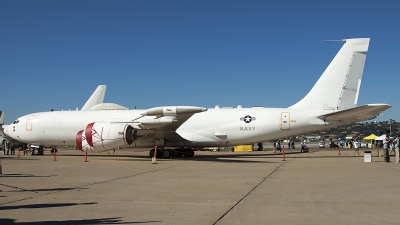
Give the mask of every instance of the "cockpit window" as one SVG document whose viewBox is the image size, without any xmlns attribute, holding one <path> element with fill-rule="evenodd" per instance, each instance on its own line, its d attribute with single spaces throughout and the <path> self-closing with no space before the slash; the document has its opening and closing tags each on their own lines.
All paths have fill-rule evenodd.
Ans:
<svg viewBox="0 0 400 225">
<path fill-rule="evenodd" d="M 19 122 L 19 120 L 16 120 L 12 123 L 14 124 L 18 124 Z"/>
</svg>

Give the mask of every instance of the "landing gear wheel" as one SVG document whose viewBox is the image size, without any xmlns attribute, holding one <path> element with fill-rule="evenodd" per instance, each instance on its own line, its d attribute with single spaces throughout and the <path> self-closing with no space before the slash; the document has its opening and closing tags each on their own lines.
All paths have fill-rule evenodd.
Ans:
<svg viewBox="0 0 400 225">
<path fill-rule="evenodd" d="M 180 152 L 179 154 L 180 150 L 179 148 L 174 148 L 172 151 L 172 157 L 181 157 Z"/>
<path fill-rule="evenodd" d="M 162 153 L 163 158 L 170 158 L 171 156 L 171 152 L 168 150 L 163 150 Z"/>
<path fill-rule="evenodd" d="M 190 149 L 190 153 L 189 157 L 193 157 L 194 155 L 194 150 L 192 149 Z"/>
<path fill-rule="evenodd" d="M 186 157 L 190 157 L 191 153 L 190 149 L 189 148 L 185 148 L 183 152 L 183 156 Z"/>
</svg>

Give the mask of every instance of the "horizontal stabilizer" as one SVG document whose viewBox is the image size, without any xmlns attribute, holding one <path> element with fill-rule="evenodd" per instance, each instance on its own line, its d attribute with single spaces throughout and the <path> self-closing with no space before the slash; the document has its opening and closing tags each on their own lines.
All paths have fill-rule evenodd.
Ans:
<svg viewBox="0 0 400 225">
<path fill-rule="evenodd" d="M 379 114 L 387 109 L 392 107 L 391 105 L 385 104 L 368 104 L 344 110 L 318 116 L 318 118 L 324 120 L 325 122 L 329 122 L 352 121 L 352 122 L 363 121 L 371 119 L 379 115 Z"/>
</svg>

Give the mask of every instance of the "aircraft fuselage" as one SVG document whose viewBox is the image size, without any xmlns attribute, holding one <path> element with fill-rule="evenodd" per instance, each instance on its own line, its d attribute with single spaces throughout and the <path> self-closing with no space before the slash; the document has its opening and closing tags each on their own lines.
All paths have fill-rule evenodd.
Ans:
<svg viewBox="0 0 400 225">
<path fill-rule="evenodd" d="M 166 141 L 165 146 L 173 147 L 192 146 L 229 146 L 274 140 L 316 130 L 328 128 L 330 126 L 317 118 L 312 119 L 309 115 L 313 113 L 308 110 L 301 110 L 285 108 L 220 108 L 218 109 L 209 109 L 205 112 L 197 113 L 193 115 L 179 127 L 174 131 L 163 130 L 163 127 L 149 130 L 145 129 L 138 129 L 139 136 L 131 146 L 134 147 L 150 147 L 155 145 L 154 139 L 161 134 Z M 85 129 L 87 125 L 94 122 L 121 123 L 121 122 L 135 126 L 134 119 L 139 118 L 145 110 L 117 110 L 113 111 L 58 111 L 35 113 L 21 117 L 13 124 L 7 127 L 7 134 L 17 140 L 22 142 L 40 145 L 76 145 L 76 136 L 78 131 Z M 322 114 L 319 110 L 316 115 Z"/>
</svg>

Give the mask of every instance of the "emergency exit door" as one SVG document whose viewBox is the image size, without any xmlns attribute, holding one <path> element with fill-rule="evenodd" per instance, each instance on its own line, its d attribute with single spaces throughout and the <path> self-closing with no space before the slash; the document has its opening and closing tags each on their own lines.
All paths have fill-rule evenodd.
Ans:
<svg viewBox="0 0 400 225">
<path fill-rule="evenodd" d="M 282 112 L 281 115 L 281 130 L 290 130 L 290 113 L 288 112 Z"/>
<path fill-rule="evenodd" d="M 32 116 L 28 116 L 26 123 L 26 129 L 27 131 L 31 131 L 32 129 L 32 121 L 34 117 L 34 115 L 30 115 Z"/>
</svg>

